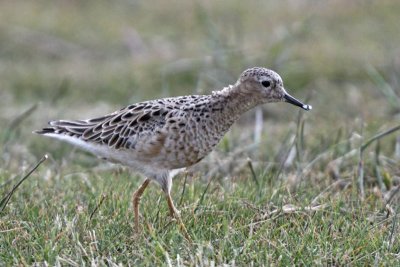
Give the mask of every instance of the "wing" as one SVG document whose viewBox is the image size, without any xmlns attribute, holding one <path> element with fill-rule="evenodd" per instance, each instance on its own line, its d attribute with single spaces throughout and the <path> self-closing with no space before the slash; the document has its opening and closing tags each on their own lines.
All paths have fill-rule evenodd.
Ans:
<svg viewBox="0 0 400 267">
<path fill-rule="evenodd" d="M 37 133 L 47 135 L 64 135 L 77 138 L 87 142 L 103 145 L 116 149 L 127 148 L 134 148 L 138 140 L 143 137 L 157 137 L 158 134 L 161 134 L 161 130 L 164 126 L 169 113 L 173 112 L 174 106 L 168 105 L 164 102 L 155 100 L 143 102 L 131 105 L 113 113 L 100 117 L 87 120 L 61 120 L 49 122 L 50 127 L 48 127 L 36 132 Z"/>
</svg>

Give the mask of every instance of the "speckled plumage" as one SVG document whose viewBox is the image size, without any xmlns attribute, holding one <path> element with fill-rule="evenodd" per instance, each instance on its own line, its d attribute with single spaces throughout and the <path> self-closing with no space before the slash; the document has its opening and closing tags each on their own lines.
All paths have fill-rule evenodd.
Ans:
<svg viewBox="0 0 400 267">
<path fill-rule="evenodd" d="M 312 107 L 303 104 L 286 93 L 281 77 L 276 73 L 268 69 L 256 67 L 244 71 L 234 85 L 230 85 L 219 91 L 215 91 L 208 95 L 195 95 L 175 97 L 147 101 L 130 105 L 115 112 L 101 117 L 85 120 L 62 120 L 49 122 L 50 127 L 45 128 L 37 133 L 64 140 L 87 150 L 104 159 L 129 166 L 145 175 L 149 179 L 159 182 L 165 192 L 169 196 L 172 182 L 168 174 L 171 170 L 190 166 L 198 162 L 210 153 L 241 114 L 254 107 L 264 103 L 286 101 L 308 110 Z"/>
</svg>

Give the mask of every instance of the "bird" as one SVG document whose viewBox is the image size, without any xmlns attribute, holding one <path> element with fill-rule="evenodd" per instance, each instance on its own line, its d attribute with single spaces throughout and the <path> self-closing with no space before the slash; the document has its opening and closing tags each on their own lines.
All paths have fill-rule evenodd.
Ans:
<svg viewBox="0 0 400 267">
<path fill-rule="evenodd" d="M 211 152 L 234 123 L 243 113 L 259 105 L 275 102 L 286 102 L 307 110 L 311 110 L 312 106 L 304 104 L 286 92 L 281 76 L 274 71 L 263 67 L 253 67 L 242 72 L 237 81 L 233 84 L 208 94 L 171 97 L 146 101 L 129 105 L 112 113 L 94 118 L 81 120 L 56 120 L 48 122 L 49 126 L 35 132 L 35 133 L 65 141 L 110 162 L 117 163 L 127 166 L 144 176 L 145 180 L 133 194 L 132 199 L 134 214 L 134 223 L 135 231 L 139 234 L 139 206 L 141 198 L 145 190 L 152 181 L 158 183 L 165 194 L 170 214 L 180 226 L 186 239 L 190 237 L 171 196 L 172 179 L 171 172 L 175 170 L 189 167 L 199 162 Z"/>
</svg>

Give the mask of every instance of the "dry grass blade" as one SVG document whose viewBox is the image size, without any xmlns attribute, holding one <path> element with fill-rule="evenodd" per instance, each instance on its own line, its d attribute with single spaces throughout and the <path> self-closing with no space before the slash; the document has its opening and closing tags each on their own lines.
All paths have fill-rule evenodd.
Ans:
<svg viewBox="0 0 400 267">
<path fill-rule="evenodd" d="M 375 141 L 380 139 L 390 134 L 399 130 L 400 130 L 400 125 L 398 125 L 382 133 L 378 134 L 374 136 L 368 140 L 360 147 L 361 153 L 370 145 Z"/>
<path fill-rule="evenodd" d="M 380 152 L 380 142 L 378 141 L 376 145 L 375 154 L 375 174 L 381 191 L 383 192 L 387 190 L 385 184 L 384 184 L 380 169 L 380 165 L 381 165 L 379 158 Z"/>
<path fill-rule="evenodd" d="M 394 189 L 393 189 L 389 192 L 390 194 L 388 198 L 387 199 L 386 203 L 389 204 L 391 203 L 396 194 L 398 194 L 400 191 L 400 185 L 399 185 Z"/>
<path fill-rule="evenodd" d="M 0 205 L 1 208 L 0 213 L 1 211 L 2 213 L 6 206 L 16 189 L 36 170 L 44 161 L 48 159 L 48 155 L 46 153 L 41 159 L 23 178 L 19 181 L 5 197 L 1 200 Z"/>
<path fill-rule="evenodd" d="M 9 127 L 9 129 L 10 131 L 14 129 L 19 125 L 20 125 L 22 121 L 28 117 L 28 116 L 32 114 L 33 111 L 37 109 L 38 104 L 37 103 L 33 104 L 33 105 L 23 112 L 17 117 L 12 121 Z"/>
<path fill-rule="evenodd" d="M 263 113 L 262 108 L 258 107 L 255 111 L 255 117 L 254 136 L 254 143 L 259 144 L 261 141 L 262 132 L 263 128 Z"/>
<path fill-rule="evenodd" d="M 328 192 L 337 187 L 341 187 L 344 188 L 352 182 L 350 181 L 345 179 L 341 179 L 337 181 L 336 181 L 328 186 L 328 187 L 318 194 L 311 202 L 311 206 L 316 206 L 319 200 L 328 193 Z"/>
<path fill-rule="evenodd" d="M 364 183 L 364 163 L 361 157 L 362 157 L 360 154 L 360 160 L 358 164 L 358 179 L 360 194 L 362 200 L 364 200 L 365 196 Z"/>
<path fill-rule="evenodd" d="M 279 168 L 274 177 L 274 180 L 280 179 L 279 178 L 283 171 L 285 167 L 285 165 L 289 158 L 292 150 L 295 145 L 295 138 L 293 138 L 292 137 L 292 132 L 289 132 L 286 136 L 283 143 L 286 144 L 286 143 L 290 143 L 291 144 L 286 147 L 282 146 L 278 155 L 284 155 L 284 157 L 282 157 L 281 162 L 279 166 Z M 291 140 L 290 140 L 291 138 L 293 139 Z"/>
<path fill-rule="evenodd" d="M 210 185 L 213 180 L 213 178 L 211 178 L 208 183 L 205 189 L 202 194 L 198 203 L 196 206 L 195 210 L 194 208 L 194 213 L 196 213 L 203 201 L 206 193 L 208 190 Z"/>
<path fill-rule="evenodd" d="M 103 193 L 99 202 L 91 213 L 89 217 L 89 221 L 91 221 L 94 215 L 99 208 L 105 199 L 106 197 L 105 193 L 104 195 Z"/>
<path fill-rule="evenodd" d="M 246 226 L 254 226 L 261 223 L 265 222 L 267 220 L 271 219 L 273 215 L 277 216 L 281 214 L 291 214 L 301 212 L 313 212 L 325 210 L 329 205 L 328 204 L 324 204 L 312 206 L 307 206 L 303 207 L 290 204 L 286 204 L 280 208 L 273 209 L 272 211 L 268 211 L 262 215 L 261 219 L 255 221 L 248 225 Z"/>
<path fill-rule="evenodd" d="M 296 206 L 291 204 L 287 204 L 287 205 L 282 206 L 281 211 L 284 213 L 292 213 L 306 211 L 317 211 L 325 209 L 328 205 L 327 204 L 323 204 L 315 206 L 308 206 L 304 207 Z"/>
<path fill-rule="evenodd" d="M 377 88 L 380 89 L 385 96 L 390 105 L 394 108 L 400 108 L 400 99 L 394 91 L 393 88 L 384 78 L 373 66 L 369 65 L 367 67 L 367 72 L 368 74 L 374 82 L 378 85 Z"/>
<path fill-rule="evenodd" d="M 400 130 L 400 125 L 398 125 L 384 132 L 378 134 L 374 136 L 361 145 L 360 150 L 360 158 L 358 166 L 358 178 L 360 191 L 362 199 L 364 198 L 364 180 L 363 157 L 363 153 L 368 146 L 369 146 L 375 141 L 379 140 L 384 137 L 390 134 L 399 130 Z"/>
<path fill-rule="evenodd" d="M 394 243 L 396 238 L 395 239 L 395 234 L 394 234 L 396 230 L 396 225 L 398 221 L 397 216 L 398 218 L 398 210 L 399 210 L 397 207 L 396 212 L 394 218 L 394 219 L 391 226 L 392 226 L 391 229 L 390 233 L 388 238 L 389 246 L 392 247 Z"/>
<path fill-rule="evenodd" d="M 0 184 L 0 188 L 1 188 L 5 186 L 10 183 L 18 177 L 18 175 L 16 175 L 12 177 Z"/>
<path fill-rule="evenodd" d="M 10 124 L 5 131 L 5 134 L 3 138 L 2 143 L 4 144 L 8 142 L 11 136 L 11 134 L 23 121 L 37 109 L 38 104 L 34 104 L 15 118 L 15 119 L 12 120 Z"/>
<path fill-rule="evenodd" d="M 181 195 L 180 200 L 178 204 L 178 206 L 182 206 L 181 205 L 183 201 L 184 195 L 185 193 L 187 180 L 188 172 L 185 172 L 185 175 L 184 182 Z"/>
</svg>

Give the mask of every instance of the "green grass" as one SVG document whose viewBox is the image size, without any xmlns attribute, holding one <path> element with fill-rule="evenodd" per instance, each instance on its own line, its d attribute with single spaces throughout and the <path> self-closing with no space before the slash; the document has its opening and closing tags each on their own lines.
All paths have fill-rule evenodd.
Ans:
<svg viewBox="0 0 400 267">
<path fill-rule="evenodd" d="M 210 264 L 212 260 L 217 264 L 274 264 L 283 265 L 302 264 L 307 265 L 322 264 L 341 265 L 345 264 L 366 265 L 382 260 L 390 266 L 399 260 L 396 255 L 400 248 L 394 233 L 395 216 L 386 213 L 383 203 L 374 195 L 361 202 L 353 190 L 354 183 L 349 180 L 347 189 L 330 191 L 313 205 L 323 205 L 320 210 L 311 211 L 307 209 L 320 190 L 307 184 L 298 188 L 294 194 L 276 180 L 272 180 L 271 173 L 261 180 L 258 188 L 246 177 L 238 177 L 234 184 L 212 182 L 205 195 L 203 202 L 198 202 L 207 185 L 197 176 L 189 178 L 180 208 L 185 223 L 193 239 L 193 244 L 187 243 L 175 223 L 170 220 L 165 202 L 158 186 L 151 186 L 144 196 L 141 209 L 146 223 L 142 235 L 136 235 L 133 231 L 133 217 L 130 208 L 131 193 L 138 185 L 137 181 L 125 172 L 100 171 L 58 175 L 50 173 L 47 179 L 36 174 L 20 188 L 2 215 L 1 227 L 2 231 L 2 262 L 7 265 L 20 263 L 43 262 L 53 263 L 71 261 L 79 265 L 90 262 L 99 264 L 122 263 L 150 265 L 155 263 L 166 264 L 169 259 L 176 264 Z M 180 199 L 184 179 L 176 179 L 173 195 L 177 203 Z M 90 219 L 103 194 L 105 199 Z M 291 212 L 288 205 L 296 208 Z"/>
<path fill-rule="evenodd" d="M 399 220 L 400 150 L 399 131 L 378 135 L 399 126 L 399 105 L 398 16 L 400 9 L 398 1 L 353 4 L 343 1 L 316 4 L 312 1 L 285 2 L 281 1 L 255 2 L 231 1 L 175 2 L 169 5 L 164 2 L 98 1 L 2 1 L 0 5 L 0 195 L 2 200 L 47 152 L 49 158 L 16 189 L 0 214 L 0 265 L 62 265 L 223 266 L 317 265 L 322 266 L 397 266 L 400 261 Z M 42 128 L 48 120 L 60 118 L 87 118 L 115 110 L 133 102 L 167 96 L 209 92 L 234 81 L 245 68 L 258 65 L 269 67 L 279 71 L 290 93 L 314 106 L 310 113 L 284 104 L 272 104 L 263 106 L 264 122 L 260 144 L 254 144 L 254 112 L 246 113 L 231 130 L 213 153 L 199 164 L 174 178 L 173 196 L 194 243 L 187 242 L 176 224 L 168 215 L 168 209 L 159 185 L 152 184 L 143 196 L 141 208 L 142 235 L 134 234 L 131 196 L 144 178 L 119 166 L 109 165 L 67 145 L 32 134 L 32 130 Z"/>
</svg>

